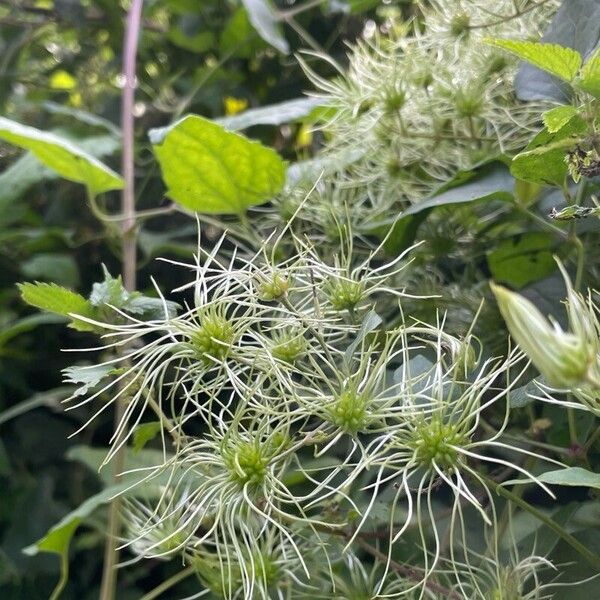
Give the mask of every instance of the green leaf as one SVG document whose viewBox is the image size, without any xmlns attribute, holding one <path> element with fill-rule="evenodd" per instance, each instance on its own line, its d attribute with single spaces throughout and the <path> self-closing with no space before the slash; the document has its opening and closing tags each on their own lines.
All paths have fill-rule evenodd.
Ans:
<svg viewBox="0 0 600 600">
<path fill-rule="evenodd" d="M 547 385 L 548 383 L 542 375 L 540 375 L 526 384 L 510 391 L 509 396 L 510 408 L 522 408 L 534 401 L 533 395 L 540 393 L 540 389 L 536 382 L 543 385 Z"/>
<path fill-rule="evenodd" d="M 326 177 L 334 173 L 342 171 L 346 167 L 359 160 L 366 154 L 367 150 L 364 146 L 360 147 L 351 146 L 330 155 L 318 155 L 314 158 L 309 159 L 293 163 L 287 170 L 287 183 L 291 186 L 299 184 L 301 182 L 314 182 L 314 179 L 320 176 Z"/>
<path fill-rule="evenodd" d="M 448 188 L 448 184 L 444 185 L 439 192 L 424 200 L 413 205 L 402 213 L 403 217 L 441 206 L 478 201 L 509 201 L 513 200 L 514 180 L 507 168 L 501 163 L 496 162 L 483 167 L 477 172 L 460 173 L 455 177 L 457 185 Z M 467 183 L 459 184 L 466 179 Z"/>
<path fill-rule="evenodd" d="M 170 127 L 149 132 L 168 190 L 167 194 L 175 201 L 185 207 L 202 213 L 233 214 L 244 213 L 248 207 L 265 203 L 282 189 L 285 179 L 285 165 L 275 151 L 236 133 L 226 131 L 222 126 L 196 115 L 189 115 Z"/>
<path fill-rule="evenodd" d="M 173 25 L 168 32 L 168 38 L 173 44 L 188 51 L 198 53 L 205 53 L 209 50 L 214 47 L 216 40 L 214 33 L 211 31 L 199 31 L 192 35 L 188 35 L 184 28 L 179 25 Z"/>
<path fill-rule="evenodd" d="M 219 44 L 221 55 L 230 55 L 236 57 L 250 58 L 258 53 L 268 47 L 266 43 L 258 34 L 249 19 L 248 11 L 241 5 L 237 10 L 234 11 L 221 34 Z"/>
<path fill-rule="evenodd" d="M 71 254 L 48 252 L 42 252 L 33 256 L 21 264 L 21 271 L 26 278 L 31 279 L 40 279 L 63 285 L 69 287 L 77 287 L 79 283 L 79 274 L 76 260 Z"/>
<path fill-rule="evenodd" d="M 58 177 L 56 172 L 46 167 L 30 153 L 26 153 L 21 156 L 0 174 L 0 209 L 5 217 L 5 211 L 33 185 L 41 180 L 51 180 Z M 78 146 L 98 157 L 111 154 L 118 148 L 119 143 L 116 137 L 104 135 L 77 140 Z"/>
<path fill-rule="evenodd" d="M 103 264 L 104 281 L 93 284 L 89 300 L 93 307 L 100 308 L 108 305 L 125 311 L 131 314 L 142 315 L 148 319 L 171 317 L 175 316 L 180 305 L 172 301 L 163 301 L 162 299 L 145 296 L 136 291 L 132 292 L 127 291 L 123 285 L 121 276 L 113 277 Z"/>
<path fill-rule="evenodd" d="M 356 350 L 369 333 L 373 332 L 383 321 L 381 317 L 373 310 L 371 310 L 365 315 L 355 339 L 353 341 L 347 348 L 344 354 L 344 359 L 346 363 L 350 362 Z"/>
<path fill-rule="evenodd" d="M 265 41 L 280 51 L 285 54 L 289 54 L 289 44 L 283 36 L 279 22 L 279 17 L 275 9 L 270 0 L 241 0 L 248 13 L 250 21 L 257 32 Z"/>
<path fill-rule="evenodd" d="M 543 188 L 540 184 L 529 182 L 518 179 L 515 182 L 514 194 L 516 202 L 523 206 L 529 206 L 535 202 L 538 199 Z"/>
<path fill-rule="evenodd" d="M 138 425 L 134 431 L 132 447 L 134 452 L 138 452 L 161 431 L 162 425 L 160 421 L 152 421 L 154 422 L 149 422 Z"/>
<path fill-rule="evenodd" d="M 103 264 L 104 281 L 93 284 L 89 299 L 90 304 L 95 307 L 100 307 L 108 304 L 120 308 L 125 308 L 130 298 L 130 294 L 125 288 L 122 283 L 122 279 L 120 275 L 114 279 Z"/>
<path fill-rule="evenodd" d="M 587 128 L 585 121 L 576 114 L 567 124 L 563 126 L 556 133 L 552 133 L 545 129 L 535 136 L 524 151 L 515 156 L 511 164 L 511 172 L 516 178 L 535 183 L 553 185 L 560 187 L 564 184 L 568 169 L 565 159 L 566 152 L 574 147 L 582 138 Z"/>
<path fill-rule="evenodd" d="M 3 409 L 0 413 L 0 425 L 20 416 L 30 411 L 40 407 L 46 407 L 56 411 L 61 409 L 61 401 L 67 398 L 70 394 L 70 389 L 66 386 L 59 387 L 35 394 L 27 400 L 22 401 L 15 405 L 7 409 Z M 48 315 L 34 315 L 37 316 L 50 316 Z"/>
<path fill-rule="evenodd" d="M 46 132 L 0 117 L 0 138 L 10 143 L 30 151 L 45 165 L 66 179 L 85 184 L 93 195 L 123 187 L 123 181 L 121 177 L 97 159 L 70 141 L 51 133 Z"/>
<path fill-rule="evenodd" d="M 52 283 L 42 283 L 38 282 L 32 283 L 28 282 L 18 284 L 22 298 L 27 304 L 46 311 L 72 318 L 72 327 L 81 331 L 92 331 L 94 327 L 69 315 L 76 314 L 88 317 L 92 316 L 92 307 L 88 301 L 82 296 L 75 292 Z"/>
<path fill-rule="evenodd" d="M 169 454 L 165 455 L 161 450 L 145 448 L 135 453 L 127 452 L 123 468 L 122 482 L 132 486 L 143 480 L 148 474 L 149 469 L 162 465 L 171 458 Z M 75 460 L 84 464 L 92 471 L 98 475 L 105 485 L 111 485 L 113 480 L 112 469 L 102 467 L 110 448 L 102 448 L 80 445 L 69 448 L 65 456 L 70 460 Z M 158 476 L 151 480 L 163 483 L 167 483 L 169 471 L 167 471 L 165 477 Z"/>
<path fill-rule="evenodd" d="M 576 85 L 580 88 L 598 98 L 600 98 L 600 48 L 598 48 L 582 68 L 578 79 Z"/>
<path fill-rule="evenodd" d="M 418 229 L 427 216 L 428 211 L 423 211 L 415 215 L 410 215 L 406 218 L 402 217 L 398 218 L 392 226 L 379 226 L 372 233 L 381 239 L 385 238 L 384 247 L 386 253 L 392 256 L 396 256 L 409 247 L 415 240 Z"/>
<path fill-rule="evenodd" d="M 63 318 L 59 316 L 50 314 L 34 314 L 16 320 L 5 325 L 0 331 L 0 348 L 11 339 L 23 333 L 31 330 L 42 324 L 51 324 L 64 322 Z"/>
<path fill-rule="evenodd" d="M 567 467 L 569 468 L 560 469 L 543 473 L 537 476 L 540 481 L 550 484 L 566 486 L 586 487 L 600 490 L 600 473 L 595 473 L 579 467 Z"/>
<path fill-rule="evenodd" d="M 180 306 L 179 304 L 173 301 L 160 299 L 139 294 L 133 295 L 124 308 L 130 314 L 141 315 L 147 320 L 158 319 L 171 318 L 175 317 Z"/>
<path fill-rule="evenodd" d="M 570 0 L 561 2 L 543 36 L 543 41 L 569 47 L 578 51 L 582 57 L 587 57 L 592 53 L 598 44 L 600 33 L 600 3 L 595 0 Z M 518 99 L 526 101 L 551 100 L 564 103 L 572 97 L 572 91 L 569 85 L 528 63 L 524 63 L 520 67 L 515 78 L 515 88 Z"/>
<path fill-rule="evenodd" d="M 543 279 L 552 273 L 557 268 L 553 257 L 554 245 L 554 240 L 552 236 L 541 232 L 531 232 L 518 235 L 504 240 L 493 250 L 488 253 L 487 259 L 490 270 L 495 280 L 508 284 L 513 287 L 519 289 L 533 282 Z"/>
<path fill-rule="evenodd" d="M 577 113 L 577 109 L 571 105 L 567 105 L 565 106 L 559 106 L 546 112 L 542 116 L 544 124 L 549 133 L 555 133 L 564 127 Z"/>
<path fill-rule="evenodd" d="M 575 50 L 555 44 L 542 43 L 508 39 L 486 38 L 485 42 L 489 44 L 506 50 L 536 66 L 568 82 L 572 82 L 582 65 L 582 56 Z"/>
<path fill-rule="evenodd" d="M 121 135 L 120 128 L 107 119 L 87 111 L 67 106 L 48 100 L 41 103 L 43 109 L 53 114 L 57 114 L 76 119 L 81 122 L 94 127 L 101 128 L 109 132 L 112 136 L 97 136 L 99 140 L 107 138 L 117 142 Z M 76 143 L 96 157 L 102 155 L 97 150 L 95 146 L 85 143 L 95 138 L 86 138 Z"/>
<path fill-rule="evenodd" d="M 313 109 L 323 104 L 323 100 L 316 98 L 300 98 L 254 109 L 247 110 L 241 113 L 232 116 L 215 119 L 215 122 L 221 125 L 226 129 L 234 131 L 245 129 L 254 125 L 278 125 L 291 122 L 306 116 L 310 114 Z"/>
<path fill-rule="evenodd" d="M 63 369 L 64 382 L 72 384 L 79 385 L 73 394 L 75 396 L 84 395 L 88 393 L 104 379 L 110 374 L 115 372 L 115 369 L 112 365 L 96 365 L 74 366 Z"/>
<path fill-rule="evenodd" d="M 107 488 L 85 500 L 78 508 L 68 514 L 58 523 L 49 530 L 44 537 L 24 549 L 24 553 L 31 556 L 38 554 L 40 551 L 54 553 L 61 555 L 67 552 L 72 537 L 76 529 L 79 525 L 86 517 L 90 516 L 95 509 L 102 505 L 110 502 L 112 498 L 127 489 L 128 484 L 120 484 Z"/>
<path fill-rule="evenodd" d="M 70 512 L 48 531 L 45 536 L 23 549 L 24 553 L 30 556 L 34 556 L 41 552 L 57 554 L 61 557 L 61 577 L 50 599 L 55 599 L 62 590 L 68 579 L 69 566 L 68 557 L 69 548 L 73 535 L 81 523 L 102 505 L 110 503 L 115 496 L 125 493 L 126 496 L 142 495 L 148 498 L 153 492 L 157 493 L 153 486 L 142 486 L 143 490 L 128 490 L 130 483 L 122 483 L 108 487 L 84 501 L 78 508 Z"/>
</svg>

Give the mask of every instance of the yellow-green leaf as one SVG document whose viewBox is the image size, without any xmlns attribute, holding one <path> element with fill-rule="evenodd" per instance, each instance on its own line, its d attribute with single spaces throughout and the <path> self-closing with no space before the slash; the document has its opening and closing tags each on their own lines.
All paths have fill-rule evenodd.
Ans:
<svg viewBox="0 0 600 600">
<path fill-rule="evenodd" d="M 185 207 L 202 213 L 237 214 L 245 212 L 248 207 L 265 203 L 282 189 L 285 179 L 285 164 L 275 151 L 236 133 L 226 131 L 222 126 L 196 115 L 188 115 L 171 127 L 150 131 L 150 137 L 168 189 L 167 194 L 175 201 Z"/>
<path fill-rule="evenodd" d="M 575 114 L 577 114 L 577 108 L 570 105 L 558 106 L 546 112 L 542 115 L 543 121 L 549 133 L 555 133 L 568 123 Z"/>
<path fill-rule="evenodd" d="M 578 87 L 600 99 L 600 48 L 598 48 L 589 60 L 585 63 L 580 72 L 579 78 L 576 83 Z"/>
<path fill-rule="evenodd" d="M 29 282 L 18 284 L 23 299 L 27 304 L 48 312 L 72 318 L 72 327 L 82 331 L 86 331 L 93 330 L 93 327 L 83 321 L 69 316 L 72 314 L 77 314 L 83 316 L 91 316 L 93 309 L 89 301 L 79 294 L 69 289 L 57 285 L 53 283 Z"/>
<path fill-rule="evenodd" d="M 95 195 L 103 192 L 123 188 L 123 181 L 120 176 L 100 161 L 70 141 L 51 133 L 46 132 L 0 117 L 0 138 L 14 145 L 30 151 L 45 165 L 56 172 L 65 179 L 81 183 L 87 186 L 91 194 Z"/>
<path fill-rule="evenodd" d="M 571 82 L 577 74 L 582 64 L 582 56 L 575 50 L 555 44 L 506 39 L 486 38 L 485 43 L 507 50 L 522 59 L 566 81 Z"/>
<path fill-rule="evenodd" d="M 133 435 L 133 443 L 132 445 L 134 452 L 139 452 L 150 441 L 155 438 L 161 430 L 163 426 L 159 420 L 140 424 L 135 428 Z"/>
<path fill-rule="evenodd" d="M 564 184 L 568 169 L 565 159 L 567 152 L 576 146 L 582 139 L 587 129 L 585 121 L 580 116 L 576 115 L 555 133 L 551 133 L 546 129 L 542 130 L 530 143 L 525 150 L 514 157 L 511 166 L 511 173 L 515 178 L 534 183 L 545 185 L 554 185 L 560 187 Z"/>
</svg>

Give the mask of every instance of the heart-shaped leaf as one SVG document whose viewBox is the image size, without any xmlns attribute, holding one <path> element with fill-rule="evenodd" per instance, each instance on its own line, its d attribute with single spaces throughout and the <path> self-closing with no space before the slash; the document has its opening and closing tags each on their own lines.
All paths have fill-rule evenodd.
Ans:
<svg viewBox="0 0 600 600">
<path fill-rule="evenodd" d="M 150 138 L 154 145 L 154 150 L 161 167 L 164 180 L 168 188 L 167 194 L 175 201 L 185 207 L 200 212 L 218 214 L 242 214 L 248 207 L 265 203 L 282 189 L 285 179 L 285 165 L 275 151 L 236 133 L 225 130 L 222 126 L 196 115 L 188 115 L 171 127 L 150 131 Z"/>
</svg>

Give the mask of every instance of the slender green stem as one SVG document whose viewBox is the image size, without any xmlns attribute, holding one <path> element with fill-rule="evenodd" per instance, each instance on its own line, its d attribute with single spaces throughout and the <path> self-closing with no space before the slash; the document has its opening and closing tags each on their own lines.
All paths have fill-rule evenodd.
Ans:
<svg viewBox="0 0 600 600">
<path fill-rule="evenodd" d="M 121 504 L 121 500 L 120 496 L 116 496 L 111 502 L 109 509 L 107 532 L 104 551 L 103 568 L 99 600 L 116 600 L 117 573 L 116 568 L 118 561 L 119 552 L 118 547 L 118 538 L 121 527 L 120 508 Z M 121 474 L 124 469 L 125 461 L 125 456 L 124 445 L 117 453 L 116 451 L 112 464 L 112 479 L 115 484 L 121 482 Z M 114 422 L 116 426 L 123 417 L 125 410 L 125 406 L 123 402 L 116 402 Z M 115 443 L 119 442 L 118 438 Z"/>
<path fill-rule="evenodd" d="M 497 483 L 489 477 L 482 475 L 482 477 L 490 487 L 496 491 L 496 493 L 528 512 L 542 522 L 553 531 L 568 544 L 596 569 L 600 571 L 600 557 L 591 551 L 545 513 L 527 502 L 514 493 Z"/>
<path fill-rule="evenodd" d="M 559 236 L 564 239 L 568 238 L 567 232 L 550 222 L 544 219 L 544 218 L 522 205 L 517 203 L 515 206 L 524 214 L 539 224 L 539 225 L 548 230 L 551 231 Z"/>
<path fill-rule="evenodd" d="M 574 244 L 577 252 L 577 260 L 576 275 L 574 285 L 575 292 L 581 289 L 583 275 L 585 256 L 585 250 L 582 242 L 580 238 L 574 233 L 569 236 L 570 241 Z"/>
<path fill-rule="evenodd" d="M 40 407 L 48 407 L 56 409 L 60 408 L 60 400 L 68 396 L 68 392 L 63 392 L 62 390 L 57 393 L 56 392 L 40 393 L 35 395 L 31 398 L 16 405 L 8 409 L 4 410 L 0 413 L 0 425 L 1 425 L 27 412 Z"/>
<path fill-rule="evenodd" d="M 191 565 L 180 571 L 160 584 L 151 591 L 144 595 L 140 600 L 153 600 L 170 588 L 191 575 L 195 572 L 195 567 Z"/>
<path fill-rule="evenodd" d="M 176 426 L 170 418 L 166 416 L 166 415 L 160 406 L 152 396 L 150 393 L 146 393 L 146 397 L 149 405 L 155 413 L 159 418 L 161 422 L 168 430 L 174 442 L 178 445 L 181 440 L 181 436 L 177 430 Z"/>
<path fill-rule="evenodd" d="M 501 539 L 510 521 L 512 506 L 510 502 L 507 502 L 500 517 L 497 527 L 497 533 L 498 539 Z M 537 461 L 536 457 L 529 456 L 524 465 L 525 470 L 530 471 Z M 515 498 L 523 499 L 521 498 L 525 490 L 525 486 L 519 486 L 516 491 L 512 492 Z"/>
<path fill-rule="evenodd" d="M 69 569 L 68 552 L 64 552 L 61 556 L 60 564 L 61 562 L 60 571 L 60 578 L 49 599 L 50 600 L 58 600 L 68 581 L 68 573 Z"/>
<path fill-rule="evenodd" d="M 593 434 L 589 437 L 585 444 L 584 448 L 586 452 L 586 453 L 592 448 L 595 443 L 600 437 L 600 427 L 597 427 L 597 428 Z"/>
<path fill-rule="evenodd" d="M 579 442 L 576 421 L 575 409 L 571 407 L 567 407 L 567 414 L 569 434 L 570 438 L 570 442 L 572 446 L 577 446 Z"/>
<path fill-rule="evenodd" d="M 111 223 L 120 223 L 129 219 L 131 215 L 118 214 L 120 215 L 110 215 L 106 213 L 99 207 L 95 201 L 90 201 L 93 214 L 101 221 L 106 224 Z M 136 222 L 140 220 L 173 213 L 176 209 L 174 204 L 169 206 L 152 209 L 137 211 L 133 214 Z"/>
</svg>

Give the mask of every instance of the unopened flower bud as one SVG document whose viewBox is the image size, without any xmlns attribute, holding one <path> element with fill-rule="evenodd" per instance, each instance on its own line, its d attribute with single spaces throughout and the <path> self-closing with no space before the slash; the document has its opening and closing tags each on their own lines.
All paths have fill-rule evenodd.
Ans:
<svg viewBox="0 0 600 600">
<path fill-rule="evenodd" d="M 598 368 L 598 339 L 595 327 L 586 321 L 589 309 L 572 289 L 567 279 L 569 294 L 568 310 L 570 331 L 565 331 L 555 322 L 551 322 L 526 298 L 503 287 L 491 284 L 503 317 L 513 338 L 535 366 L 551 385 L 560 388 L 570 388 L 582 386 L 595 379 Z"/>
</svg>

